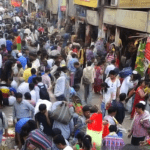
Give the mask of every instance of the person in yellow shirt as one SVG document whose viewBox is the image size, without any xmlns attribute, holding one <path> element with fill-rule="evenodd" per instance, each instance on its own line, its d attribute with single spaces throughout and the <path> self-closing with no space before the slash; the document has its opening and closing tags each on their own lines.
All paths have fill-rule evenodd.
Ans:
<svg viewBox="0 0 150 150">
<path fill-rule="evenodd" d="M 27 68 L 25 69 L 23 75 L 23 79 L 26 81 L 24 82 L 28 82 L 28 78 L 31 76 L 31 72 L 32 64 L 28 62 L 27 64 Z"/>
</svg>

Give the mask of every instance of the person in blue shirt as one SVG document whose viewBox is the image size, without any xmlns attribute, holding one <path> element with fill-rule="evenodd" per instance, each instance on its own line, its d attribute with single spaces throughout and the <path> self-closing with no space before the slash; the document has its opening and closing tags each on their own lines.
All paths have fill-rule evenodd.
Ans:
<svg viewBox="0 0 150 150">
<path fill-rule="evenodd" d="M 24 70 L 25 68 L 25 67 L 27 64 L 27 60 L 23 55 L 22 57 L 22 53 L 19 53 L 18 56 L 19 57 L 18 60 L 21 64 L 23 68 Z"/>
<path fill-rule="evenodd" d="M 33 82 L 33 78 L 37 77 L 36 76 L 36 70 L 37 69 L 33 68 L 31 70 L 32 77 L 31 75 L 28 79 L 28 82 L 29 84 Z"/>
<path fill-rule="evenodd" d="M 13 44 L 11 40 L 11 36 L 8 36 L 7 40 L 6 41 L 6 48 L 8 52 L 11 52 L 12 50 L 12 46 Z"/>
<path fill-rule="evenodd" d="M 121 93 L 119 96 L 119 102 L 116 102 L 116 106 L 113 107 L 116 107 L 117 111 L 115 118 L 116 118 L 116 120 L 120 123 L 118 124 L 122 124 L 125 117 L 125 110 L 124 103 L 122 102 L 124 102 L 126 98 L 126 94 L 125 93 Z"/>
<path fill-rule="evenodd" d="M 74 63 L 77 62 L 78 62 L 77 55 L 73 53 L 72 55 L 72 59 L 71 57 L 68 63 L 68 69 L 70 72 L 70 86 L 73 86 L 74 84 L 74 76 L 76 69 L 74 66 Z"/>
</svg>

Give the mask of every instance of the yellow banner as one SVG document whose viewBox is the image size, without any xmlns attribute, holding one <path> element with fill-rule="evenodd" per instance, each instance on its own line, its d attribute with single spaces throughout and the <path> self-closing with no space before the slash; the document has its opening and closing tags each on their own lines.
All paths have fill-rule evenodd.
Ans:
<svg viewBox="0 0 150 150">
<path fill-rule="evenodd" d="M 66 6 L 66 0 L 62 0 L 61 2 L 61 6 Z"/>
<path fill-rule="evenodd" d="M 74 0 L 75 5 L 76 4 L 85 6 L 90 7 L 97 8 L 98 6 L 98 0 Z"/>
<path fill-rule="evenodd" d="M 61 8 L 60 6 L 61 11 L 66 11 L 66 3 L 67 5 L 66 0 L 62 0 L 61 3 Z"/>
<path fill-rule="evenodd" d="M 124 8 L 149 8 L 150 6 L 150 0 L 119 0 L 119 7 Z"/>
</svg>

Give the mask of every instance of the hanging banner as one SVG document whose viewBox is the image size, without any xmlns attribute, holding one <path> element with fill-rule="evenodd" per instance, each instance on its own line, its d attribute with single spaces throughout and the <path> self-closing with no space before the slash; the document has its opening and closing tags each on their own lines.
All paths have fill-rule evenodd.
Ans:
<svg viewBox="0 0 150 150">
<path fill-rule="evenodd" d="M 92 145 L 93 145 L 92 149 L 95 150 L 100 150 L 102 143 L 102 128 L 103 130 L 102 121 L 102 114 L 98 114 L 94 113 L 91 117 L 90 120 L 92 120 L 92 123 L 88 124 L 87 134 L 91 136 L 92 138 Z"/>
<path fill-rule="evenodd" d="M 150 68 L 149 66 L 150 62 L 150 37 L 148 37 L 146 46 L 145 51 L 145 55 L 144 68 L 145 66 L 144 71 L 146 72 L 148 68 Z"/>
<path fill-rule="evenodd" d="M 145 59 L 145 52 L 144 54 L 146 43 L 144 43 L 140 42 L 138 50 L 136 60 L 136 64 L 135 69 L 143 78 L 145 71 L 144 61 Z"/>
<path fill-rule="evenodd" d="M 99 24 L 99 17 L 97 11 L 87 10 L 87 14 L 86 18 L 88 23 L 94 26 L 98 26 Z"/>
<path fill-rule="evenodd" d="M 61 0 L 61 4 L 60 9 L 62 11 L 66 11 L 66 4 L 67 6 L 66 0 Z"/>
<path fill-rule="evenodd" d="M 71 17 L 74 17 L 76 12 L 76 8 L 74 4 L 73 0 L 69 0 L 69 11 L 68 15 Z"/>
<path fill-rule="evenodd" d="M 17 1 L 18 0 L 11 0 L 11 5 L 15 7 L 20 7 L 22 3 Z"/>
<path fill-rule="evenodd" d="M 75 4 L 89 7 L 97 8 L 98 6 L 98 0 L 74 0 L 74 2 Z"/>
</svg>

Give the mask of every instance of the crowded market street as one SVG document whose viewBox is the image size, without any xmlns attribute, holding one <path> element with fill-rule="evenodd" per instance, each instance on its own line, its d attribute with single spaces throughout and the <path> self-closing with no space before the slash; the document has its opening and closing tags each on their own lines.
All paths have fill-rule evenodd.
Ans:
<svg viewBox="0 0 150 150">
<path fill-rule="evenodd" d="M 136 1 L 125 0 L 31 0 L 0 0 L 0 150 L 136 150 L 148 150 L 150 147 L 150 35 L 150 9 L 150 0 L 134 0 Z"/>
</svg>

